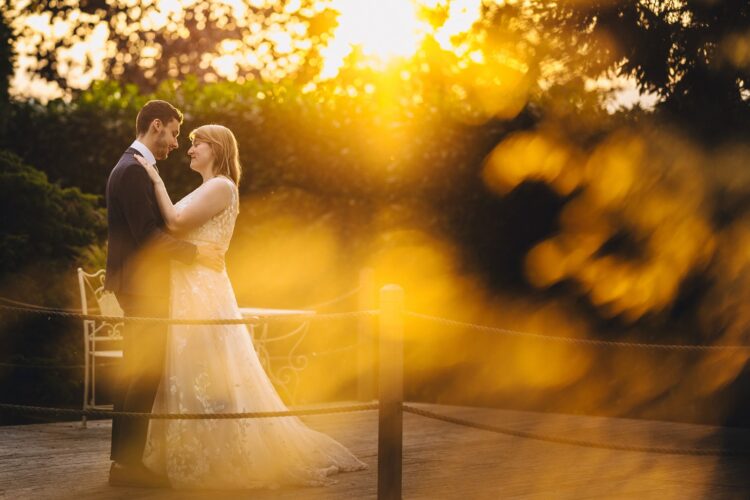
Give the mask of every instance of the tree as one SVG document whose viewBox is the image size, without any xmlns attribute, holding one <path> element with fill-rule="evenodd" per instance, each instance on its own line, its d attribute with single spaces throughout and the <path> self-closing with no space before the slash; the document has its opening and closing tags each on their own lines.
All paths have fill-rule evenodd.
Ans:
<svg viewBox="0 0 750 500">
<path fill-rule="evenodd" d="M 53 260 L 70 263 L 76 259 L 84 248 L 99 241 L 102 237 L 105 223 L 103 211 L 97 207 L 97 196 L 85 194 L 76 188 L 62 188 L 55 184 L 49 183 L 45 174 L 21 161 L 19 157 L 7 151 L 0 151 L 0 211 L 4 214 L 0 223 L 0 275 L 19 271 L 26 267 Z"/>
<path fill-rule="evenodd" d="M 8 6 L 4 4 L 0 6 L 0 143 L 6 132 L 9 101 L 10 100 L 9 89 L 10 79 L 13 74 L 15 55 L 13 49 L 13 45 L 15 36 L 9 25 L 7 17 L 7 12 Z"/>
<path fill-rule="evenodd" d="M 226 79 L 242 83 L 249 80 L 277 81 L 291 78 L 302 85 L 318 77 L 326 61 L 323 53 L 336 35 L 335 29 L 342 21 L 331 3 L 317 0 L 266 2 L 261 1 L 229 3 L 215 0 L 199 0 L 177 7 L 154 1 L 96 0 L 50 2 L 31 0 L 24 9 L 26 14 L 47 14 L 51 24 L 60 21 L 70 25 L 69 32 L 54 38 L 42 38 L 31 26 L 24 29 L 22 36 L 37 43 L 34 55 L 37 63 L 33 70 L 46 80 L 56 82 L 64 89 L 71 89 L 64 73 L 71 62 L 63 52 L 105 26 L 109 33 L 103 69 L 106 77 L 126 84 L 135 83 L 144 93 L 153 91 L 166 79 L 181 80 L 190 75 L 209 83 Z M 422 42 L 422 53 L 412 62 L 432 64 L 436 77 L 454 71 L 457 61 L 472 67 L 482 66 L 474 58 L 480 51 L 490 59 L 495 53 L 528 68 L 528 79 L 545 80 L 545 87 L 560 80 L 598 75 L 607 63 L 597 52 L 601 52 L 587 30 L 571 31 L 579 28 L 573 8 L 537 1 L 509 4 L 478 2 L 478 13 L 454 13 L 451 5 L 420 6 L 420 16 L 429 20 Z M 356 69 L 367 56 L 354 49 L 346 58 L 346 70 Z M 486 71 L 480 78 L 488 88 L 493 82 Z M 466 15 L 479 15 L 475 22 L 466 24 Z M 94 61 L 86 60 L 82 69 L 90 69 Z M 462 27 L 447 26 L 456 19 Z"/>
<path fill-rule="evenodd" d="M 747 47 L 750 41 L 750 4 L 745 0 L 708 1 L 704 0 L 627 0 L 614 2 L 608 1 L 579 2 L 578 11 L 582 24 L 593 24 L 593 34 L 612 40 L 611 48 L 621 74 L 635 77 L 641 89 L 657 93 L 663 98 L 659 108 L 673 117 L 675 121 L 710 139 L 723 139 L 729 133 L 745 134 L 750 126 L 750 59 L 747 55 Z"/>
<path fill-rule="evenodd" d="M 15 154 L 0 150 L 0 240 L 0 296 L 31 303 L 66 307 L 77 306 L 78 300 L 74 266 L 89 267 L 103 236 L 105 221 L 103 210 L 97 207 L 97 196 L 82 193 L 78 188 L 64 188 L 49 182 L 45 174 L 21 161 Z M 4 311 L 0 317 L 0 351 L 4 365 L 0 370 L 0 394 L 5 401 L 51 404 L 69 403 L 80 398 L 80 370 L 54 369 L 58 365 L 73 365 L 81 363 L 80 320 L 9 311 Z M 0 417 L 0 424 L 22 422 L 19 417 L 4 415 Z M 29 368 L 25 365 L 46 365 L 44 369 Z"/>
<path fill-rule="evenodd" d="M 188 75 L 194 75 L 205 81 L 217 81 L 226 76 L 225 71 L 235 71 L 232 76 L 240 82 L 250 79 L 275 79 L 291 72 L 302 71 L 298 63 L 314 56 L 316 44 L 309 44 L 305 39 L 317 37 L 331 27 L 331 12 L 313 0 L 279 2 L 242 2 L 231 5 L 213 0 L 198 0 L 185 7 L 164 5 L 157 2 L 140 2 L 92 0 L 77 1 L 67 0 L 52 2 L 33 0 L 23 10 L 30 14 L 49 14 L 52 21 L 63 20 L 70 24 L 70 32 L 58 39 L 41 41 L 37 49 L 37 64 L 33 71 L 47 80 L 57 82 L 62 89 L 69 89 L 69 83 L 61 71 L 62 63 L 60 51 L 86 39 L 103 26 L 108 27 L 107 57 L 104 61 L 104 71 L 107 77 L 126 83 L 134 83 L 147 92 L 155 90 L 159 83 L 168 79 L 181 79 Z M 222 66 L 220 56 L 229 53 L 244 55 L 233 70 Z M 36 36 L 32 28 L 25 28 L 23 35 L 32 38 Z M 89 58 L 84 64 L 84 70 L 90 69 L 94 63 Z"/>
</svg>

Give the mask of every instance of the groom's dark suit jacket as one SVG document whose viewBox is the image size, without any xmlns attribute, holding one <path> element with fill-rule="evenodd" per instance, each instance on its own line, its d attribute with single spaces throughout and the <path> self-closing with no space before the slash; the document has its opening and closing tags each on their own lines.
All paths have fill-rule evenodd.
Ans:
<svg viewBox="0 0 750 500">
<path fill-rule="evenodd" d="M 106 191 L 109 236 L 105 288 L 115 293 L 126 316 L 167 317 L 169 313 L 169 288 L 170 259 L 177 259 L 189 264 L 195 259 L 196 245 L 173 238 L 164 231 L 164 222 L 158 207 L 153 184 L 145 170 L 134 157 L 137 150 L 128 148 L 110 174 Z M 126 324 L 123 333 L 122 386 L 117 389 L 114 399 L 116 410 L 147 412 L 151 410 L 163 369 L 168 326 L 158 323 L 141 324 Z M 148 420 L 113 417 L 111 459 L 122 465 L 136 466 L 140 464 L 146 440 Z"/>
<path fill-rule="evenodd" d="M 128 148 L 110 174 L 106 190 L 106 200 L 108 212 L 108 248 L 105 289 L 113 291 L 117 295 L 167 298 L 169 294 L 169 261 L 173 259 L 189 264 L 195 260 L 196 246 L 172 237 L 164 231 L 164 222 L 157 203 L 153 184 L 145 170 L 133 156 L 138 152 L 133 148 Z"/>
</svg>

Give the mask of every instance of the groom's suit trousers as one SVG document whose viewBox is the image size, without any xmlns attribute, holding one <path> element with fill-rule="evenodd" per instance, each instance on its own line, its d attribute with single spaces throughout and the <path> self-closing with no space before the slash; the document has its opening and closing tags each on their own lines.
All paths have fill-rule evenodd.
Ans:
<svg viewBox="0 0 750 500">
<path fill-rule="evenodd" d="M 166 323 L 125 323 L 123 331 L 123 357 L 119 384 L 114 406 L 116 411 L 151 412 L 156 393 L 163 373 L 168 327 Z M 145 418 L 121 417 L 113 417 L 111 459 L 123 465 L 137 465 L 141 463 L 147 436 L 149 420 Z M 126 317 L 152 317 L 167 318 L 169 310 L 169 299 L 158 297 L 143 297 L 118 293 L 117 297 Z"/>
</svg>

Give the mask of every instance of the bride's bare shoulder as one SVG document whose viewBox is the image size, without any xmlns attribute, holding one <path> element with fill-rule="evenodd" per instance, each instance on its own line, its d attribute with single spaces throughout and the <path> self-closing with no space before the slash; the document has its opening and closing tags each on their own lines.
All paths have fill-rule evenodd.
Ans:
<svg viewBox="0 0 750 500">
<path fill-rule="evenodd" d="M 210 198 L 217 201 L 222 200 L 229 204 L 234 194 L 234 185 L 231 180 L 222 176 L 218 176 L 208 180 L 196 189 L 200 194 L 200 198 Z"/>
<path fill-rule="evenodd" d="M 236 189 L 237 187 L 236 183 L 229 177 L 222 174 L 215 176 L 212 180 L 218 180 L 223 182 L 227 185 L 233 189 Z"/>
</svg>

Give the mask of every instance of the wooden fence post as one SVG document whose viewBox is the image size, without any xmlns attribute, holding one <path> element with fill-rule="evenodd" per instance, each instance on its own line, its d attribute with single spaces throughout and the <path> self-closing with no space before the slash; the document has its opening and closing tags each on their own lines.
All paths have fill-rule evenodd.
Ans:
<svg viewBox="0 0 750 500">
<path fill-rule="evenodd" d="M 387 285 L 381 289 L 380 296 L 379 381 L 378 471 L 378 500 L 400 500 L 402 487 L 402 426 L 403 372 L 404 297 L 403 289 L 396 285 Z"/>
<path fill-rule="evenodd" d="M 358 318 L 357 331 L 357 400 L 362 401 L 370 401 L 374 399 L 375 379 L 374 375 L 375 363 L 374 353 L 376 348 L 374 330 L 374 319 L 368 316 Z M 371 310 L 376 309 L 376 292 L 374 276 L 374 270 L 370 268 L 361 269 L 359 280 L 359 290 L 357 298 L 357 310 Z"/>
</svg>

